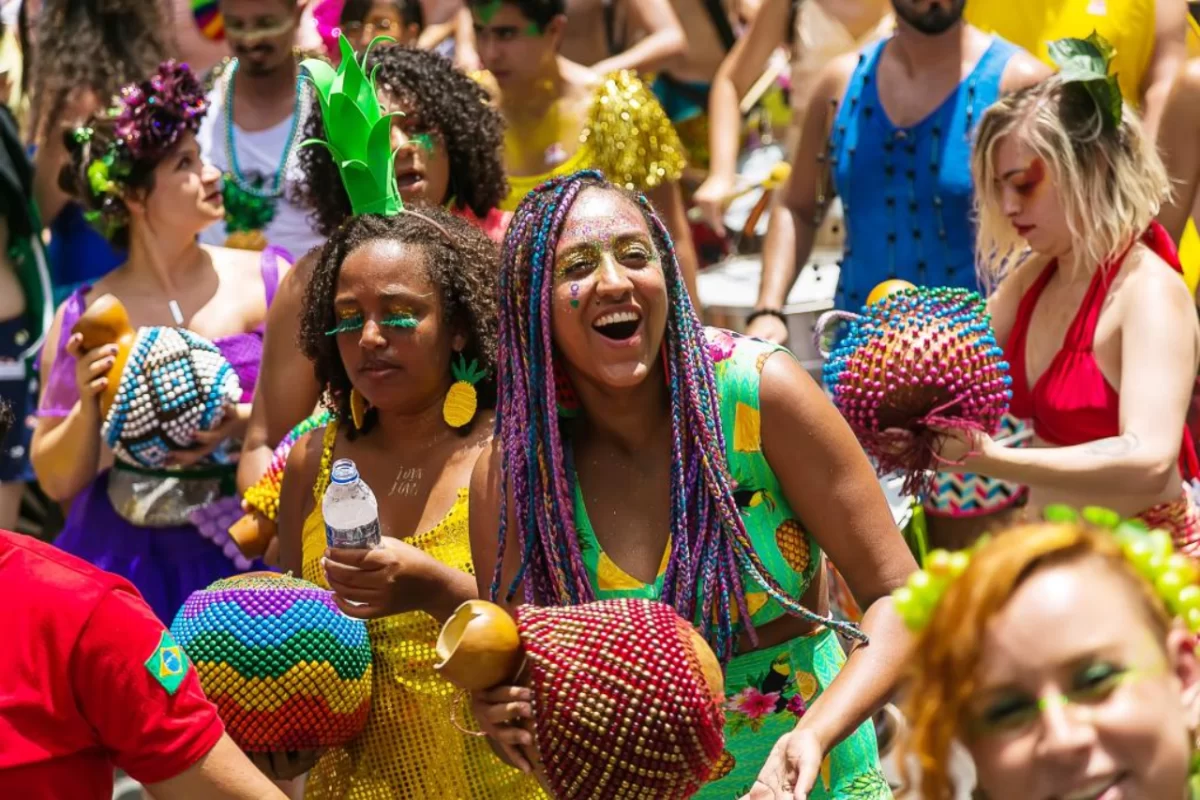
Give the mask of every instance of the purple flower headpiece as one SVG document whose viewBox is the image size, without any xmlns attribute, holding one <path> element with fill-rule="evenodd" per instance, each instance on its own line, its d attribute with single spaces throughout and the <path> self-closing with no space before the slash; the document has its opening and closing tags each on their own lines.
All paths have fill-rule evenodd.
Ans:
<svg viewBox="0 0 1200 800">
<path fill-rule="evenodd" d="M 115 107 L 108 113 L 116 118 L 115 135 L 133 160 L 154 159 L 169 151 L 178 141 L 184 132 L 197 132 L 208 105 L 202 86 L 187 65 L 168 60 L 160 65 L 156 73 L 148 80 L 126 86 L 121 89 Z"/>
<path fill-rule="evenodd" d="M 119 200 L 123 179 L 127 178 L 135 161 L 156 161 L 172 149 L 186 132 L 196 133 L 209 105 L 202 86 L 188 66 L 172 59 L 163 62 L 149 79 L 123 86 L 104 116 L 114 121 L 114 137 L 105 150 L 92 152 L 87 174 L 90 190 L 101 200 L 99 209 L 89 211 L 86 216 L 108 237 L 125 222 Z M 75 141 L 83 145 L 92 138 L 94 131 L 89 126 L 74 130 Z"/>
</svg>

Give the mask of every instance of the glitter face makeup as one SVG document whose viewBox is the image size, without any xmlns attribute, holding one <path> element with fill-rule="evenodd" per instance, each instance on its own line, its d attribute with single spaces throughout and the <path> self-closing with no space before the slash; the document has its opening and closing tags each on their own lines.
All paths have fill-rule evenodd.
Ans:
<svg viewBox="0 0 1200 800">
<path fill-rule="evenodd" d="M 627 268 L 636 268 L 651 264 L 658 265 L 658 255 L 647 236 L 639 233 L 630 233 L 628 227 L 622 225 L 618 219 L 611 222 L 584 222 L 571 231 L 573 239 L 579 243 L 561 249 L 556 259 L 555 278 L 560 280 L 569 277 L 576 281 L 592 273 L 603 264 L 605 252 L 611 252 L 616 261 Z"/>
<path fill-rule="evenodd" d="M 570 302 L 571 308 L 579 308 L 579 303 L 578 297 L 579 293 L 579 285 L 577 282 L 573 282 L 570 287 L 571 298 Z"/>
<path fill-rule="evenodd" d="M 435 141 L 433 135 L 427 132 L 417 133 L 410 137 L 411 142 L 421 149 L 428 153 L 433 153 L 435 146 Z"/>
</svg>

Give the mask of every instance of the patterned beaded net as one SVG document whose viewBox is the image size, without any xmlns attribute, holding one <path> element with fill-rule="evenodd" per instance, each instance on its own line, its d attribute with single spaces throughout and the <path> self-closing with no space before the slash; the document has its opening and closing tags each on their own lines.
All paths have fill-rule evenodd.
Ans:
<svg viewBox="0 0 1200 800">
<path fill-rule="evenodd" d="M 711 687 L 704 678 L 691 626 L 668 605 L 645 600 L 623 599 L 560 608 L 520 607 L 516 615 L 527 657 L 536 726 L 536 742 L 553 795 L 560 800 L 616 798 L 627 800 L 669 800 L 693 796 L 710 775 L 724 747 L 721 687 Z"/>
<path fill-rule="evenodd" d="M 863 308 L 861 315 L 852 318 L 844 335 L 830 353 L 824 368 L 824 380 L 835 402 L 866 451 L 876 460 L 880 475 L 900 470 L 905 476 L 905 492 L 920 493 L 928 489 L 941 435 L 937 429 L 995 433 L 1012 397 L 1008 366 L 997 343 L 981 296 L 965 289 L 915 288 L 899 291 Z"/>
<path fill-rule="evenodd" d="M 191 448 L 196 432 L 210 430 L 220 425 L 228 409 L 237 404 L 242 396 L 240 381 L 232 366 L 213 343 L 187 330 L 163 327 L 147 327 L 139 330 L 120 378 L 116 395 L 102 426 L 102 437 L 118 458 L 133 465 L 150 469 L 162 468 L 171 452 Z"/>
<path fill-rule="evenodd" d="M 341 745 L 354 738 L 365 726 L 371 704 L 372 660 L 365 623 L 340 614 L 330 593 L 308 582 L 286 575 L 258 572 L 220 580 L 190 596 L 171 625 L 172 633 L 194 664 L 206 695 L 215 703 L 228 734 L 246 752 L 276 752 L 321 749 Z"/>
</svg>

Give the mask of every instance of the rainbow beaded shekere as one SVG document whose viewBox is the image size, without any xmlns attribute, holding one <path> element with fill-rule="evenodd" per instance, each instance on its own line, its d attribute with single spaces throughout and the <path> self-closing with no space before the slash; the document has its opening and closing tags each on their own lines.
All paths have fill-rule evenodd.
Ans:
<svg viewBox="0 0 1200 800">
<path fill-rule="evenodd" d="M 176 616 L 170 630 L 195 667 L 206 695 L 216 706 L 231 738 L 245 752 L 276 752 L 314 750 L 342 745 L 353 739 L 365 726 L 371 705 L 372 655 L 365 623 L 343 615 L 333 601 L 332 593 L 290 575 L 256 572 L 220 580 L 192 594 Z"/>
</svg>

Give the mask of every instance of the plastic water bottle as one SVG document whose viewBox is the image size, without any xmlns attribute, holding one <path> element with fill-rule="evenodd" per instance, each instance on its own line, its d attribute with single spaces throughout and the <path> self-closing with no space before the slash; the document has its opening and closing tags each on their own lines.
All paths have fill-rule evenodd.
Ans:
<svg viewBox="0 0 1200 800">
<path fill-rule="evenodd" d="M 339 459 L 332 465 L 330 482 L 323 496 L 322 508 L 326 529 L 328 547 L 334 548 L 352 548 L 369 549 L 378 545 L 381 539 L 377 502 L 372 490 L 360 477 L 355 463 L 349 459 Z"/>
</svg>

